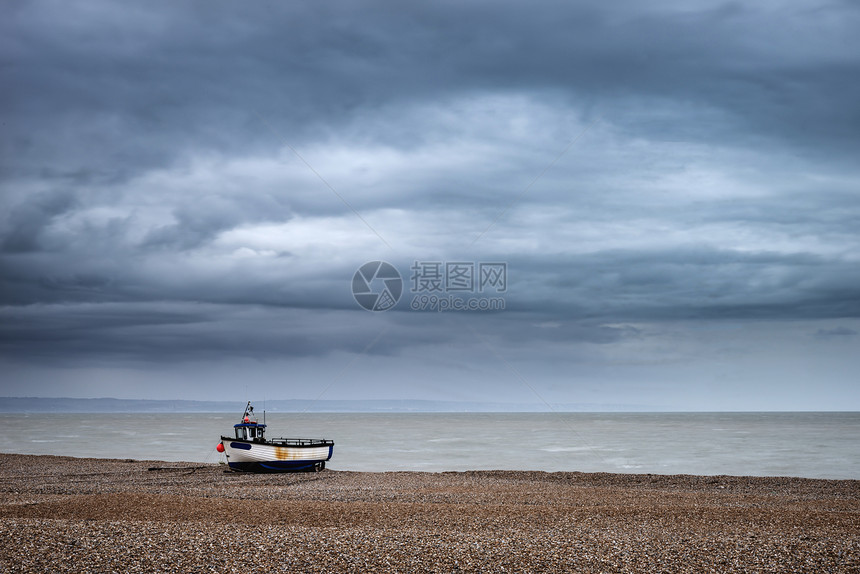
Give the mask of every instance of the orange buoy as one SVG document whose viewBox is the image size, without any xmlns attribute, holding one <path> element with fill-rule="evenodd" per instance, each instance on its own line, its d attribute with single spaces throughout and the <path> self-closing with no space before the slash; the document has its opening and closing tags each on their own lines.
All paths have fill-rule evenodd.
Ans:
<svg viewBox="0 0 860 574">
<path fill-rule="evenodd" d="M 223 453 L 225 450 L 225 449 L 222 443 L 218 443 L 217 447 L 216 445 L 216 449 L 219 453 Z"/>
</svg>

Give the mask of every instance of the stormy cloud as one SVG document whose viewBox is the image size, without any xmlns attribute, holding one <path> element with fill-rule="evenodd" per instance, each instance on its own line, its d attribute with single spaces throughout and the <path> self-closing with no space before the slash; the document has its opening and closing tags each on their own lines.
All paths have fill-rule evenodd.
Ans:
<svg viewBox="0 0 860 574">
<path fill-rule="evenodd" d="M 860 310 L 860 106 L 860 9 L 852 2 L 698 3 L 439 2 L 409 7 L 371 1 L 325 3 L 150 3 L 145 6 L 41 1 L 8 5 L 0 25 L 0 360 L 0 395 L 199 398 L 211 390 L 241 400 L 248 385 L 271 398 L 420 398 L 637 404 L 645 408 L 733 409 L 860 408 L 855 379 Z M 415 261 L 506 262 L 508 277 L 504 310 L 435 313 L 411 309 L 410 268 Z M 374 314 L 357 306 L 350 289 L 356 268 L 377 259 L 397 266 L 407 290 L 395 308 Z M 540 397 L 521 385 L 524 376 Z"/>
</svg>

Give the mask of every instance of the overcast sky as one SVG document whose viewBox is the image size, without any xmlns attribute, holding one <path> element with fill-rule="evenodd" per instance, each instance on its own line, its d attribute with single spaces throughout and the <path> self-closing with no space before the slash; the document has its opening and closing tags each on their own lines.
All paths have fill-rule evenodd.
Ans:
<svg viewBox="0 0 860 574">
<path fill-rule="evenodd" d="M 651 409 L 730 410 L 860 409 L 860 5 L 852 1 L 656 2 L 221 2 L 5 2 L 0 32 L 0 395 L 244 400 L 248 398 L 421 399 L 622 405 Z M 413 262 L 506 262 L 504 311 L 413 311 Z M 404 278 L 398 306 L 383 312 L 367 312 L 353 298 L 353 276 L 362 263 L 389 261 Z"/>
</svg>

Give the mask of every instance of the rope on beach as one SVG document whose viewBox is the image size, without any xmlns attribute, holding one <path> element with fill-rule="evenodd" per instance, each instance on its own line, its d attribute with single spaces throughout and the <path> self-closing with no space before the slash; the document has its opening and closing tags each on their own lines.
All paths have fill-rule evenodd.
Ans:
<svg viewBox="0 0 860 574">
<path fill-rule="evenodd" d="M 170 467 L 150 467 L 146 470 L 151 471 L 185 471 L 189 470 L 192 471 L 200 469 L 211 468 L 211 466 L 203 465 L 197 466 Z"/>
</svg>

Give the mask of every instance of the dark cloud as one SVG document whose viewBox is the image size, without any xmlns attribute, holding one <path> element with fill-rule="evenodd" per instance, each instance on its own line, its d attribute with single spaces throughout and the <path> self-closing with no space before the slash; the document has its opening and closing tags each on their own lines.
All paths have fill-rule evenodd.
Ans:
<svg viewBox="0 0 860 574">
<path fill-rule="evenodd" d="M 369 0 L 358 3 L 148 4 L 145 9 L 104 2 L 70 5 L 48 1 L 13 4 L 0 24 L 0 348 L 0 357 L 24 370 L 39 365 L 131 365 L 139 374 L 161 365 L 240 360 L 302 364 L 306 374 L 339 355 L 389 360 L 391 386 L 420 364 L 422 385 L 445 392 L 435 378 L 467 373 L 479 390 L 496 374 L 487 344 L 561 387 L 581 368 L 594 381 L 617 380 L 616 364 L 704 364 L 742 355 L 743 380 L 754 380 L 773 362 L 770 340 L 795 350 L 811 332 L 820 340 L 851 340 L 860 312 L 858 153 L 860 82 L 860 9 L 852 2 L 793 1 L 776 6 L 729 3 L 617 3 L 613 4 L 446 2 L 400 7 Z M 350 279 L 358 265 L 377 258 L 393 262 L 407 278 L 414 260 L 506 261 L 510 276 L 505 312 L 450 315 L 409 311 L 410 294 L 385 316 L 366 314 L 351 300 Z M 710 334 L 741 322 L 743 349 Z M 647 376 L 685 381 L 695 372 L 666 370 Z"/>
<path fill-rule="evenodd" d="M 852 329 L 844 327 L 837 327 L 830 329 L 820 329 L 815 332 L 815 337 L 826 340 L 831 339 L 850 338 L 855 336 L 859 333 Z"/>
<path fill-rule="evenodd" d="M 67 193 L 56 192 L 50 193 L 38 194 L 10 210 L 7 216 L 7 229 L 0 248 L 5 253 L 22 253 L 39 251 L 42 246 L 39 241 L 39 236 L 42 230 L 56 217 L 72 209 L 76 202 L 73 195 Z"/>
<path fill-rule="evenodd" d="M 856 152 L 858 82 L 857 41 L 852 33 L 859 11 L 851 4 L 816 5 L 797 3 L 772 12 L 768 8 L 721 4 L 694 10 L 681 6 L 627 3 L 608 8 L 552 2 L 539 10 L 523 4 L 449 3 L 392 11 L 386 3 L 333 4 L 322 7 L 270 4 L 212 9 L 208 4 L 161 5 L 135 17 L 107 3 L 97 9 L 43 4 L 20 6 L 6 19 L 4 120 L 10 132 L 4 142 L 21 157 L 17 169 L 45 158 L 114 172 L 169 163 L 200 147 L 232 152 L 267 150 L 279 139 L 260 126 L 260 113 L 297 143 L 335 134 L 358 115 L 421 101 L 436 102 L 452 96 L 492 92 L 557 93 L 594 109 L 609 108 L 608 116 L 634 135 L 647 136 L 657 127 L 664 137 L 772 140 L 775 145 L 789 144 L 847 158 Z M 653 105 L 671 106 L 683 122 L 654 122 Z M 424 126 L 415 126 L 412 139 L 421 140 Z M 387 139 L 385 133 L 367 133 L 365 137 Z"/>
<path fill-rule="evenodd" d="M 612 251 L 576 256 L 537 257 L 527 260 L 514 259 L 510 273 L 528 278 L 528 284 L 514 284 L 511 308 L 560 314 L 567 317 L 594 318 L 607 321 L 709 318 L 808 318 L 860 317 L 860 298 L 855 287 L 860 279 L 860 273 L 854 263 L 807 254 L 742 253 L 704 248 L 686 248 L 680 247 L 670 251 Z"/>
</svg>

